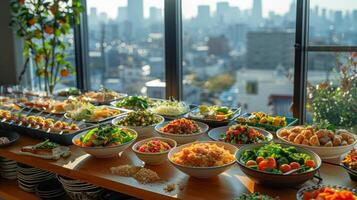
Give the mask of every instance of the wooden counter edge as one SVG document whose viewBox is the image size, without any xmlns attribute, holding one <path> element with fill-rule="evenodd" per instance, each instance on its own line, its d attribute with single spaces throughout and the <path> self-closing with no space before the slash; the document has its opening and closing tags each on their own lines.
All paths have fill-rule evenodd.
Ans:
<svg viewBox="0 0 357 200">
<path fill-rule="evenodd" d="M 83 181 L 88 182 L 101 187 L 118 192 L 138 198 L 144 199 L 167 200 L 176 200 L 179 198 L 168 196 L 134 187 L 118 182 L 113 181 L 97 176 L 93 176 L 89 174 L 83 173 L 79 170 L 73 170 L 63 167 L 52 164 L 47 161 L 41 162 L 41 158 L 36 158 L 29 156 L 18 155 L 18 154 L 5 150 L 0 149 L 0 156 L 12 160 L 35 167 L 55 173 L 64 176 L 75 179 L 78 179 Z M 35 158 L 39 162 L 33 162 Z"/>
</svg>

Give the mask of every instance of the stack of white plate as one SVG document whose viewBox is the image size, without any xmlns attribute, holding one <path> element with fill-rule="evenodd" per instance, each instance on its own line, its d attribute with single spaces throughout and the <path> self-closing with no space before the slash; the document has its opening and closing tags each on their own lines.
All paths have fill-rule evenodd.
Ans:
<svg viewBox="0 0 357 200">
<path fill-rule="evenodd" d="M 13 180 L 17 178 L 17 163 L 15 161 L 6 159 L 1 157 L 0 158 L 0 173 L 1 177 L 5 178 L 6 179 Z"/>
<path fill-rule="evenodd" d="M 57 175 L 58 180 L 62 183 L 63 187 L 70 198 L 77 200 L 98 200 L 103 192 L 104 192 L 104 189 L 89 183 L 87 183 L 80 181 Z"/>
<path fill-rule="evenodd" d="M 30 192 L 35 192 L 36 190 L 37 185 L 44 181 L 48 180 L 55 177 L 55 174 L 36 168 L 32 167 L 22 164 L 18 163 L 18 169 L 17 173 L 18 183 L 19 187 L 25 191 Z"/>
<path fill-rule="evenodd" d="M 36 188 L 36 194 L 42 199 L 47 200 L 52 200 L 59 199 L 57 200 L 63 199 L 66 194 L 65 190 L 63 189 L 62 185 L 58 180 L 57 178 L 53 178 L 48 180 L 47 180 L 40 183 Z"/>
</svg>

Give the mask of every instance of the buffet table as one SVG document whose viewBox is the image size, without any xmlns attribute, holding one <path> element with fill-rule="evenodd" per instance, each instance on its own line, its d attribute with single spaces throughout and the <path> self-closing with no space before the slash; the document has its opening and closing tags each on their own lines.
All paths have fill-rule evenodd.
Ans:
<svg viewBox="0 0 357 200">
<path fill-rule="evenodd" d="M 256 184 L 243 174 L 236 164 L 228 171 L 216 177 L 208 179 L 201 179 L 191 178 L 176 169 L 168 162 L 162 165 L 156 166 L 144 166 L 155 171 L 165 181 L 161 183 L 149 184 L 141 184 L 132 178 L 122 177 L 111 174 L 110 167 L 114 167 L 125 164 L 129 164 L 141 166 L 143 163 L 134 154 L 130 148 L 123 153 L 121 157 L 105 159 L 96 159 L 85 153 L 75 146 L 70 146 L 72 154 L 69 158 L 52 161 L 16 154 L 23 146 L 35 144 L 40 140 L 33 139 L 26 135 L 22 135 L 18 142 L 10 146 L 6 147 L 0 148 L 0 156 L 35 167 L 39 168 L 72 178 L 84 181 L 115 191 L 136 197 L 142 199 L 203 199 L 233 199 L 243 193 L 248 192 L 258 192 L 274 196 L 279 196 L 281 200 L 294 199 L 298 188 L 276 189 L 270 188 Z M 320 172 L 324 184 L 328 184 L 348 186 L 352 188 L 357 188 L 357 183 L 351 181 L 349 177 L 343 168 L 327 163 L 323 163 Z M 36 196 L 22 191 L 18 188 L 16 182 L 0 179 L 0 198 L 11 199 L 38 199 Z M 167 192 L 163 189 L 169 184 L 175 184 L 179 185 L 173 192 Z M 329 162 L 337 162 L 335 159 Z M 312 184 L 315 182 L 310 182 L 307 184 Z"/>
</svg>

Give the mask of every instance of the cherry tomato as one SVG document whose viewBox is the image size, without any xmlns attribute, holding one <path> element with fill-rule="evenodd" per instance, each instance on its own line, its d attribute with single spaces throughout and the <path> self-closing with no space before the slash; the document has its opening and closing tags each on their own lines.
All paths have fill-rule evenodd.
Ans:
<svg viewBox="0 0 357 200">
<path fill-rule="evenodd" d="M 252 166 L 256 166 L 257 164 L 257 162 L 253 160 L 250 160 L 246 162 L 246 165 L 247 167 Z"/>
<path fill-rule="evenodd" d="M 260 162 L 264 160 L 264 158 L 259 156 L 259 157 L 256 158 L 256 161 L 259 165 Z"/>
<path fill-rule="evenodd" d="M 301 167 L 299 163 L 297 162 L 291 162 L 290 165 L 291 169 L 297 169 Z"/>
<path fill-rule="evenodd" d="M 268 168 L 268 161 L 264 159 L 264 160 L 259 163 L 258 165 L 258 169 L 262 171 L 266 171 Z"/>
<path fill-rule="evenodd" d="M 277 168 L 277 165 L 275 159 L 273 157 L 269 157 L 267 158 L 268 164 L 268 168 L 273 169 Z"/>
<path fill-rule="evenodd" d="M 285 173 L 291 170 L 292 169 L 290 165 L 286 164 L 284 164 L 279 167 L 280 171 L 283 171 L 281 172 Z"/>
<path fill-rule="evenodd" d="M 315 168 L 315 162 L 312 160 L 307 160 L 305 163 L 306 166 L 313 168 Z"/>
</svg>

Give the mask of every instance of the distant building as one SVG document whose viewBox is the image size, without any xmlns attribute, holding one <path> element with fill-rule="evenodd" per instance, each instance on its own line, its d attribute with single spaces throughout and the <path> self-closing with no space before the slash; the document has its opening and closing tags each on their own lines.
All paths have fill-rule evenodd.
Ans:
<svg viewBox="0 0 357 200">
<path fill-rule="evenodd" d="M 259 25 L 262 21 L 263 17 L 262 16 L 262 0 L 253 0 L 252 18 L 252 20 L 255 25 Z"/>
<path fill-rule="evenodd" d="M 227 13 L 229 13 L 230 7 L 228 2 L 217 2 L 216 7 L 216 17 L 219 23 L 220 22 L 224 22 L 222 23 L 226 22 L 227 18 Z"/>
<path fill-rule="evenodd" d="M 247 40 L 248 26 L 247 24 L 239 23 L 237 24 L 233 24 L 229 26 L 228 27 L 227 36 L 233 48 L 238 50 L 240 51 L 244 49 L 245 49 L 246 42 Z"/>
<path fill-rule="evenodd" d="M 208 53 L 209 55 L 222 56 L 228 56 L 230 49 L 229 42 L 227 38 L 223 35 L 219 35 L 221 36 L 214 37 L 210 37 L 207 42 L 208 49 Z"/>
<path fill-rule="evenodd" d="M 150 7 L 149 12 L 149 21 L 152 23 L 159 22 L 163 20 L 163 13 L 162 9 L 154 7 Z"/>
<path fill-rule="evenodd" d="M 143 9 L 143 0 L 128 0 L 127 13 L 127 18 L 134 28 L 135 29 L 139 28 L 142 25 L 144 17 L 143 14 L 144 10 Z"/>
<path fill-rule="evenodd" d="M 197 8 L 197 14 L 196 21 L 198 25 L 202 25 L 206 24 L 207 25 L 209 23 L 211 15 L 210 17 L 210 6 L 208 5 L 199 5 Z"/>
<path fill-rule="evenodd" d="M 118 22 L 120 23 L 125 21 L 129 18 L 127 18 L 128 16 L 128 12 L 127 7 L 118 7 L 117 19 L 117 23 Z"/>
<path fill-rule="evenodd" d="M 246 63 L 246 67 L 250 69 L 275 69 L 278 65 L 282 65 L 286 68 L 292 68 L 294 65 L 294 42 L 295 36 L 294 32 L 290 31 L 257 31 L 255 32 L 249 32 L 247 35 L 247 46 Z"/>
</svg>

